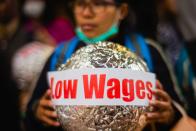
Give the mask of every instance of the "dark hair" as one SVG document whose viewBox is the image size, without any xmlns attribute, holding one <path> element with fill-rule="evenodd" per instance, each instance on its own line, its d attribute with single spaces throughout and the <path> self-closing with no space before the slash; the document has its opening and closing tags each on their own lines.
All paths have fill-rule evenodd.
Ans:
<svg viewBox="0 0 196 131">
<path fill-rule="evenodd" d="M 126 34 L 131 32 L 135 32 L 136 31 L 135 26 L 136 20 L 135 13 L 133 9 L 131 4 L 129 3 L 132 1 L 128 0 L 114 0 L 118 5 L 119 3 L 119 6 L 123 4 L 127 4 L 128 6 L 128 13 L 126 17 L 121 21 L 120 26 L 120 32 L 118 33 L 122 34 Z"/>
<path fill-rule="evenodd" d="M 157 0 L 130 0 L 130 3 L 133 11 L 134 11 L 136 19 L 135 26 L 136 31 L 140 33 L 146 37 L 149 37 L 154 39 L 156 36 L 156 28 L 158 21 L 158 15 L 156 9 Z"/>
</svg>

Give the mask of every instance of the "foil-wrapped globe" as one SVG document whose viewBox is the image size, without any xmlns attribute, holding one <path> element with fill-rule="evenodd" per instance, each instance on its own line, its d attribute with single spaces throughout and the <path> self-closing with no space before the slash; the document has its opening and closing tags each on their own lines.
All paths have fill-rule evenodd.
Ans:
<svg viewBox="0 0 196 131">
<path fill-rule="evenodd" d="M 145 121 L 143 115 L 147 111 L 147 107 L 143 106 L 85 106 L 63 106 L 59 105 L 54 107 L 58 115 L 59 120 L 62 126 L 65 130 L 74 131 L 97 131 L 95 130 L 102 131 L 115 131 L 119 130 L 126 131 L 132 131 L 140 129 L 145 125 Z M 61 64 L 57 70 L 60 71 L 70 69 L 93 68 L 128 68 L 133 70 L 142 71 L 148 71 L 146 64 L 142 59 L 135 54 L 131 52 L 123 46 L 110 42 L 100 42 L 95 44 L 84 47 L 75 52 L 69 60 L 67 60 L 66 64 Z"/>
</svg>

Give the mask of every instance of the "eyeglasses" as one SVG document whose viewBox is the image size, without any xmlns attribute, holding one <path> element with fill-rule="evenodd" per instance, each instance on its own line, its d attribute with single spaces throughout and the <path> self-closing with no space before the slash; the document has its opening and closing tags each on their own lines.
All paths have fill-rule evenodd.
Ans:
<svg viewBox="0 0 196 131">
<path fill-rule="evenodd" d="M 82 13 L 86 7 L 89 7 L 93 13 L 103 13 L 106 9 L 108 6 L 117 6 L 117 4 L 113 2 L 110 2 L 102 0 L 92 0 L 89 2 L 84 1 L 86 0 L 76 0 L 74 3 L 75 14 L 76 13 Z"/>
</svg>

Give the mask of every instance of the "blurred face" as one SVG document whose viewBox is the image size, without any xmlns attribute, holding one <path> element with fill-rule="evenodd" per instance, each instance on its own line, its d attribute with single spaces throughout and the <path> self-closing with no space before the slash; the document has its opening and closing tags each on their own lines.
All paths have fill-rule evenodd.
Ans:
<svg viewBox="0 0 196 131">
<path fill-rule="evenodd" d="M 121 13 L 121 8 L 116 6 L 116 5 L 113 0 L 76 0 L 76 1 L 74 4 L 74 13 L 76 21 L 77 26 L 80 27 L 83 32 L 87 37 L 92 38 L 96 37 L 106 32 L 114 23 L 119 21 L 122 18 Z"/>
</svg>

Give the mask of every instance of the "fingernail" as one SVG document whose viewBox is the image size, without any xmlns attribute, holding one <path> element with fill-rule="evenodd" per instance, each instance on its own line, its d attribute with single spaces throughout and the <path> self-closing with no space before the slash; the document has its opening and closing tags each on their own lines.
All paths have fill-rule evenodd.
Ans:
<svg viewBox="0 0 196 131">
<path fill-rule="evenodd" d="M 151 117 L 152 115 L 148 113 L 147 116 L 147 117 Z"/>
<path fill-rule="evenodd" d="M 55 123 L 56 126 L 60 126 L 60 123 L 58 122 Z"/>
</svg>

